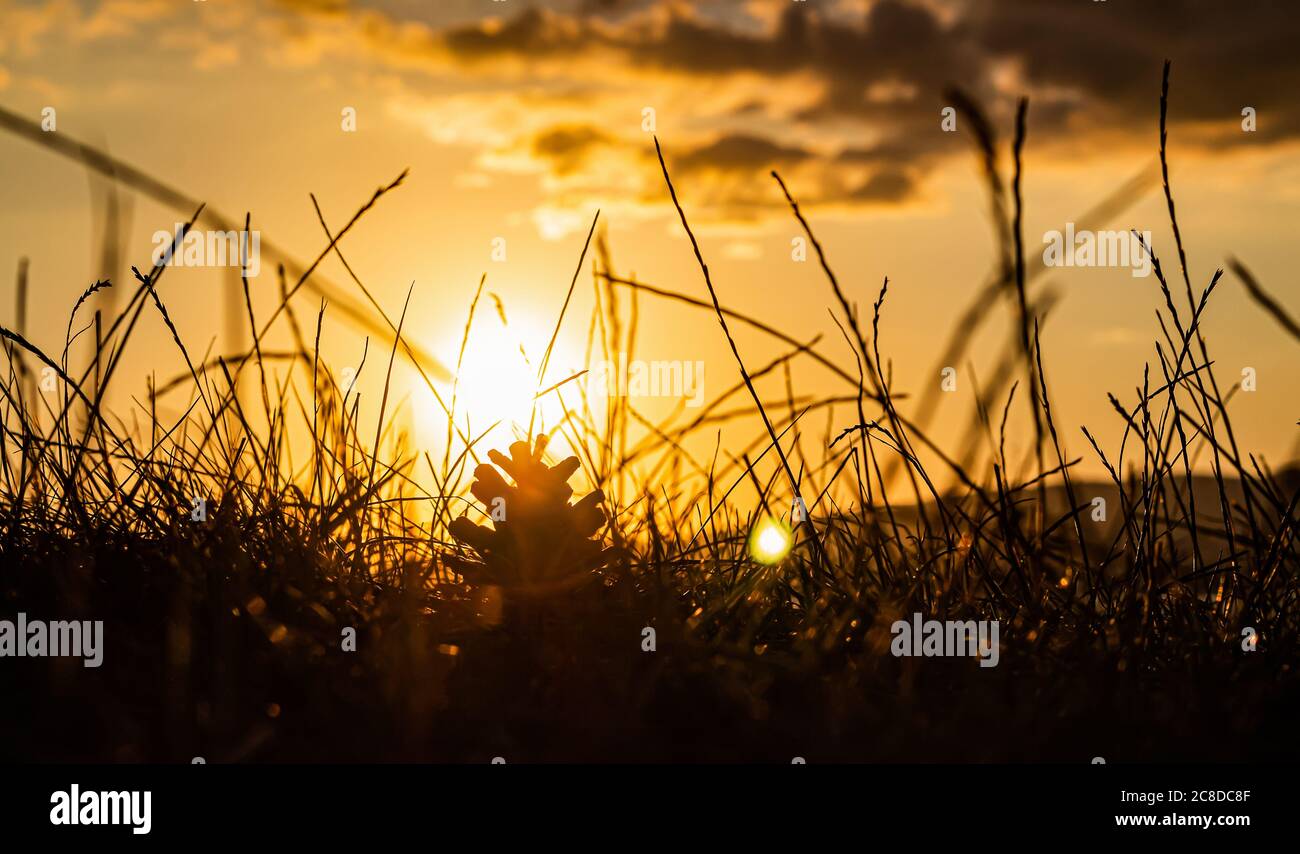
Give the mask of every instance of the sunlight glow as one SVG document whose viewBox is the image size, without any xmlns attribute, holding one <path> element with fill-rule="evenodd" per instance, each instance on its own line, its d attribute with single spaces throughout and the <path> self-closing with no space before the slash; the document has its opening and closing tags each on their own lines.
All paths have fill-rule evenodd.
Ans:
<svg viewBox="0 0 1300 854">
<path fill-rule="evenodd" d="M 475 323 L 461 368 L 456 389 L 457 423 L 464 424 L 467 416 L 473 430 L 478 431 L 499 420 L 508 425 L 512 422 L 527 424 L 537 390 L 536 367 L 531 361 L 534 357 L 529 349 L 527 361 L 520 351 L 520 340 L 494 318 L 488 318 L 489 322 Z M 524 341 L 524 347 L 528 350 L 530 342 Z"/>
<path fill-rule="evenodd" d="M 759 522 L 752 531 L 750 539 L 750 553 L 755 560 L 761 563 L 770 565 L 780 562 L 789 552 L 793 543 L 793 538 L 789 529 L 778 520 L 768 517 Z"/>
<path fill-rule="evenodd" d="M 537 372 L 553 330 L 552 325 L 535 322 L 528 315 L 507 309 L 509 322 L 504 324 L 485 296 L 475 317 L 459 372 L 455 393 L 455 418 L 458 429 L 475 438 L 495 423 L 500 424 L 483 438 L 483 447 L 504 448 L 529 426 L 534 404 L 538 405 L 536 427 L 550 429 L 565 417 L 560 395 L 550 393 L 537 400 L 538 387 Z M 566 346 L 563 334 L 556 342 L 543 388 L 552 385 L 570 375 L 572 366 L 578 361 Z M 459 356 L 461 335 L 445 336 L 438 352 L 443 361 L 454 370 Z M 430 395 L 425 404 L 431 422 L 445 430 L 445 415 Z M 582 408 L 581 395 L 573 383 L 565 387 L 563 399 L 570 407 Z M 561 435 L 553 437 L 552 452 L 567 453 L 568 444 Z M 442 388 L 445 403 L 452 405 L 450 386 Z"/>
</svg>

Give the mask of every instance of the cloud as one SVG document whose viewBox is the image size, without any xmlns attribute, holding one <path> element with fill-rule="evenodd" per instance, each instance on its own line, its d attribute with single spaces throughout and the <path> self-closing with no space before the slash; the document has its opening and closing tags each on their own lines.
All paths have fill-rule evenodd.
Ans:
<svg viewBox="0 0 1300 854">
<path fill-rule="evenodd" d="M 914 179 L 906 172 L 899 170 L 886 170 L 875 173 L 868 180 L 853 191 L 852 197 L 859 200 L 874 202 L 897 202 L 907 198 L 914 191 Z"/>
<path fill-rule="evenodd" d="M 650 140 L 641 123 L 645 108 L 653 109 L 671 169 L 691 182 L 700 222 L 749 220 L 785 214 L 768 173 L 775 168 L 794 181 L 805 204 L 850 208 L 915 201 L 941 153 L 960 149 L 939 133 L 939 91 L 955 79 L 987 89 L 989 78 L 968 38 L 928 7 L 895 0 L 879 0 L 862 18 L 819 14 L 796 4 L 764 17 L 716 4 L 635 3 L 603 4 L 569 13 L 531 7 L 505 19 L 490 19 L 431 29 L 427 63 L 440 74 L 450 69 L 473 75 L 475 89 L 527 110 L 527 117 L 492 121 L 498 146 L 480 158 L 479 167 L 546 166 L 555 186 L 573 187 L 598 159 L 620 151 L 626 159 L 625 187 L 630 200 L 662 206 L 661 176 L 645 156 Z M 568 104 L 559 92 L 567 84 L 584 90 Z M 500 130 L 513 125 L 517 138 L 502 144 Z"/>
<path fill-rule="evenodd" d="M 1078 147 L 1151 150 L 1161 64 L 1166 56 L 1175 62 L 1170 121 L 1184 151 L 1284 142 L 1300 136 L 1300 114 L 1289 95 L 1300 86 L 1300 20 L 1282 4 L 1228 4 L 1213 0 L 1147 0 L 1141 4 L 1089 3 L 1076 0 L 891 0 L 791 3 L 774 0 L 562 0 L 526 6 L 451 0 L 430 4 L 408 0 L 263 0 L 240 26 L 247 44 L 211 14 L 189 11 L 211 26 L 188 48 L 190 60 L 206 68 L 261 56 L 269 63 L 314 68 L 363 79 L 378 70 L 395 76 L 391 114 L 418 125 L 440 143 L 474 149 L 473 175 L 509 172 L 538 174 L 549 230 L 559 229 L 587 193 L 616 209 L 665 212 L 651 134 L 658 134 L 674 172 L 690 182 L 697 221 L 740 221 L 784 214 L 767 172 L 780 169 L 805 204 L 847 215 L 875 206 L 923 202 L 930 177 L 950 158 L 970 156 L 963 139 L 940 131 L 946 89 L 956 83 L 987 106 L 997 128 L 1009 128 L 1017 96 L 1030 95 L 1030 155 L 1051 156 Z M 110 0 L 88 14 L 68 0 L 49 0 L 40 16 L 20 8 L 7 35 L 0 32 L 0 56 L 30 53 L 65 29 L 86 41 L 176 27 L 177 6 L 156 0 Z M 1248 105 L 1259 111 L 1259 133 L 1240 133 L 1241 110 Z M 184 39 L 156 39 L 178 51 Z"/>
<path fill-rule="evenodd" d="M 795 166 L 806 162 L 815 155 L 802 148 L 782 145 L 765 138 L 742 134 L 731 134 L 691 150 L 674 159 L 685 173 L 714 172 L 752 172 L 779 167 Z"/>
<path fill-rule="evenodd" d="M 604 132 L 588 125 L 554 126 L 535 136 L 531 142 L 532 153 L 537 157 L 547 160 L 556 174 L 563 175 L 570 174 L 580 169 L 595 150 L 613 144 L 613 138 Z"/>
<path fill-rule="evenodd" d="M 583 53 L 591 47 L 589 40 L 595 37 L 591 29 L 581 20 L 558 15 L 535 7 L 530 7 L 503 23 L 497 18 L 488 19 L 485 23 L 449 29 L 443 33 L 442 42 L 452 53 L 463 59 L 473 60 L 494 58 L 507 54 L 519 54 L 536 57 Z"/>
<path fill-rule="evenodd" d="M 1148 0 L 1134 4 L 1080 4 L 1064 0 L 1010 0 L 994 4 L 976 4 L 964 24 L 973 40 L 991 57 L 1012 60 L 1021 70 L 1022 81 L 1049 101 L 1067 102 L 1071 108 L 1058 116 L 1058 128 L 1072 121 L 1077 128 L 1096 120 L 1150 131 L 1155 104 L 1156 84 L 1164 58 L 1173 61 L 1172 115 L 1177 122 L 1219 125 L 1192 129 L 1205 141 L 1221 143 L 1240 138 L 1237 123 L 1242 106 L 1254 106 L 1271 121 L 1261 122 L 1260 133 L 1275 141 L 1300 134 L 1300 118 L 1292 94 L 1300 83 L 1300 53 L 1294 48 L 1300 37 L 1300 16 L 1286 3 L 1224 3 L 1213 0 Z"/>
</svg>

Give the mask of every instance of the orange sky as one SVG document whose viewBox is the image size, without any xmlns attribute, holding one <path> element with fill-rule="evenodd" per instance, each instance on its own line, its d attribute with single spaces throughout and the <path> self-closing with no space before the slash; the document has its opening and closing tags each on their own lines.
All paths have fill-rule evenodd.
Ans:
<svg viewBox="0 0 1300 854">
<path fill-rule="evenodd" d="M 891 282 L 880 338 L 898 392 L 916 397 L 938 382 L 937 355 L 994 263 L 988 205 L 969 133 L 940 128 L 945 86 L 958 83 L 990 105 L 1006 155 L 1015 95 L 1031 96 L 1024 190 L 1027 255 L 1041 254 L 1044 233 L 1077 218 L 1155 158 L 1161 60 L 1173 58 L 1171 174 L 1196 289 L 1236 255 L 1293 315 L 1300 313 L 1293 231 L 1300 205 L 1295 106 L 1287 104 L 1300 62 L 1274 42 L 1294 43 L 1296 24 L 1261 13 L 1236 25 L 1270 35 L 1249 44 L 1225 32 L 1215 4 L 1193 4 L 1177 34 L 1148 37 L 1162 4 L 875 2 L 714 2 L 300 2 L 119 0 L 101 3 L 0 1 L 0 106 L 37 122 L 53 106 L 59 133 L 94 144 L 232 217 L 251 210 L 254 227 L 302 260 L 326 246 L 308 194 L 336 229 L 380 186 L 410 167 L 406 185 L 380 202 L 343 244 L 350 264 L 395 318 L 412 281 L 415 289 L 405 328 L 414 339 L 451 362 L 479 276 L 501 300 L 515 330 L 504 338 L 490 297 L 480 305 L 469 372 L 479 386 L 519 373 L 499 351 L 519 332 L 532 359 L 540 359 L 597 207 L 619 272 L 705 300 L 708 294 L 659 174 L 644 110 L 654 109 L 654 124 L 723 303 L 771 323 L 853 371 L 852 355 L 828 313 L 835 300 L 814 259 L 793 261 L 790 241 L 800 233 L 768 171 L 777 168 L 803 206 L 848 294 L 867 313 L 885 275 Z M 14 273 L 22 256 L 30 259 L 29 338 L 57 352 L 76 295 L 103 274 L 126 285 L 131 264 L 148 265 L 152 234 L 177 222 L 175 211 L 133 194 L 118 268 L 102 270 L 103 181 L 28 141 L 0 133 L 0 324 L 14 324 Z M 1066 268 L 1043 277 L 1061 296 L 1043 327 L 1044 358 L 1063 439 L 1091 474 L 1100 471 L 1076 426 L 1085 422 L 1108 448 L 1121 434 L 1105 393 L 1129 401 L 1154 348 L 1159 286 L 1124 269 Z M 1233 401 L 1238 444 L 1279 466 L 1296 457 L 1297 347 L 1228 274 L 1214 295 L 1203 327 L 1223 386 L 1253 366 L 1259 388 Z M 641 303 L 639 357 L 704 363 L 707 395 L 736 383 L 735 362 L 710 313 L 645 298 Z M 209 269 L 169 269 L 160 289 L 191 351 L 223 350 L 227 276 Z M 943 396 L 932 433 L 943 443 L 960 437 L 974 413 L 970 365 L 986 380 L 1009 337 L 1009 308 L 1001 304 L 958 368 L 958 392 Z M 126 359 L 118 403 L 142 396 L 146 373 L 172 377 L 184 367 L 159 319 L 150 315 Z M 581 366 L 593 295 L 588 264 L 582 275 L 547 377 L 555 382 Z M 1149 230 L 1166 269 L 1182 288 L 1163 198 L 1156 185 L 1105 228 Z M 429 397 L 402 371 L 416 441 L 436 447 L 445 428 Z M 327 314 L 324 356 L 338 368 L 359 362 L 362 334 Z M 847 391 L 827 370 L 796 361 L 795 392 L 820 397 Z M 735 328 L 746 363 L 760 366 L 785 350 L 770 337 Z M 267 264 L 252 284 L 259 317 L 277 302 L 275 275 Z M 387 353 L 373 350 L 360 382 L 379 396 Z M 728 426 L 720 441 L 737 450 L 759 434 L 757 422 Z M 1241 107 L 1258 110 L 1258 132 L 1241 131 Z M 652 416 L 668 413 L 671 400 L 647 400 L 639 407 Z M 320 268 L 334 283 L 349 278 L 333 258 Z M 765 397 L 785 396 L 777 376 L 760 385 Z M 831 419 L 836 431 L 856 421 L 846 406 Z M 345 108 L 356 110 L 356 132 L 343 130 Z M 315 297 L 298 304 L 300 315 L 315 315 Z M 716 438 L 709 433 L 697 445 L 707 458 Z M 808 434 L 826 429 L 820 413 Z"/>
</svg>

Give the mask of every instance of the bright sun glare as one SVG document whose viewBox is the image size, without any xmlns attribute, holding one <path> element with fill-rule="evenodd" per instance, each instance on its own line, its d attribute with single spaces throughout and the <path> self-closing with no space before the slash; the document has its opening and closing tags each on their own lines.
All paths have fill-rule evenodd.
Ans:
<svg viewBox="0 0 1300 854">
<path fill-rule="evenodd" d="M 536 370 L 520 351 L 520 340 L 510 335 L 511 331 L 494 320 L 490 323 L 476 324 L 465 353 L 456 388 L 457 408 L 457 422 L 463 424 L 467 416 L 472 429 L 479 432 L 498 420 L 507 423 L 514 421 L 527 422 L 537 387 Z"/>
<path fill-rule="evenodd" d="M 755 560 L 765 564 L 775 564 L 787 555 L 792 545 L 792 534 L 779 520 L 768 517 L 759 522 L 752 531 L 750 539 L 750 551 Z"/>
<path fill-rule="evenodd" d="M 553 329 L 545 329 L 522 316 L 510 313 L 508 327 L 490 308 L 475 318 L 461 366 L 456 391 L 456 424 L 473 439 L 494 424 L 501 423 L 484 438 L 485 446 L 502 447 L 514 438 L 513 426 L 527 429 L 538 388 L 537 372 Z M 570 376 L 571 356 L 564 348 L 561 334 L 542 385 L 544 389 Z M 537 423 L 550 428 L 564 416 L 559 396 L 552 392 L 539 400 Z M 443 348 L 442 357 L 454 370 L 461 342 L 458 335 L 452 345 Z M 565 385 L 564 401 L 571 407 L 580 407 L 581 397 L 574 384 Z M 444 398 L 450 406 L 450 388 Z"/>
</svg>

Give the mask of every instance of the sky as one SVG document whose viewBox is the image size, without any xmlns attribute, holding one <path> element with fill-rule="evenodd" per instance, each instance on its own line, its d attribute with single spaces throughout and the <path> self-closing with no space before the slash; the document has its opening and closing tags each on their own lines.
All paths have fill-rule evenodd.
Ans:
<svg viewBox="0 0 1300 854">
<path fill-rule="evenodd" d="M 702 300 L 710 298 L 655 159 L 656 135 L 722 304 L 772 324 L 853 373 L 853 354 L 832 317 L 844 318 L 811 249 L 801 259 L 793 243 L 802 233 L 770 171 L 778 171 L 811 224 L 843 289 L 866 321 L 885 277 L 890 281 L 878 339 L 905 414 L 941 382 L 941 354 L 998 261 L 985 179 L 966 117 L 944 128 L 955 86 L 985 107 L 997 136 L 1001 171 L 1008 176 L 1017 98 L 1029 98 L 1022 184 L 1026 258 L 1041 258 L 1046 234 L 1066 228 L 1156 161 L 1162 61 L 1171 59 L 1169 170 L 1195 292 L 1237 257 L 1293 316 L 1300 314 L 1295 229 L 1300 206 L 1298 17 L 1284 3 L 892 0 L 739 0 L 735 2 L 451 0 L 105 0 L 0 0 L 0 107 L 37 123 L 52 109 L 57 133 L 95 146 L 253 228 L 300 260 L 314 259 L 327 244 L 311 198 L 335 230 L 381 186 L 409 168 L 404 184 L 381 200 L 341 244 L 350 266 L 394 319 L 411 289 L 404 330 L 447 364 L 453 364 L 478 282 L 487 276 L 462 382 L 475 424 L 516 414 L 500 393 L 526 368 L 502 354 L 523 345 L 534 367 L 549 340 L 595 212 L 616 273 Z M 0 132 L 0 325 L 14 325 L 16 269 L 28 258 L 28 337 L 58 352 L 76 296 L 102 276 L 128 286 L 130 265 L 148 266 L 153 235 L 185 217 L 137 192 L 122 196 L 121 257 L 106 262 L 102 248 L 108 183 L 27 139 Z M 1094 476 L 1102 472 L 1078 428 L 1083 423 L 1112 451 L 1123 429 L 1106 393 L 1131 404 L 1158 335 L 1159 284 L 1121 266 L 1050 267 L 1030 291 L 1055 295 L 1042 324 L 1043 358 L 1066 451 Z M 1256 387 L 1232 403 L 1238 444 L 1279 466 L 1297 457 L 1298 346 L 1226 272 L 1202 321 L 1216 375 L 1226 388 L 1252 368 Z M 703 365 L 708 397 L 739 381 L 735 359 L 710 312 L 643 295 L 636 358 Z M 226 315 L 238 278 L 211 268 L 171 268 L 159 289 L 192 351 L 230 352 L 240 340 Z M 998 296 L 988 323 L 970 331 L 953 392 L 939 394 L 930 433 L 942 445 L 960 441 L 975 414 L 975 382 L 991 380 L 1011 339 L 1012 303 Z M 1147 233 L 1178 295 L 1183 285 L 1160 184 L 1151 179 L 1099 228 Z M 185 368 L 160 318 L 148 317 L 124 364 L 118 403 L 142 396 L 146 375 L 170 378 Z M 547 373 L 553 383 L 582 368 L 594 292 L 588 255 Z M 406 368 L 397 373 L 405 422 L 418 444 L 437 447 L 444 423 L 431 396 Z M 327 312 L 321 350 L 336 371 L 360 366 L 365 333 Z M 814 401 L 851 391 L 830 372 L 804 357 L 791 363 L 793 392 Z M 747 365 L 764 365 L 790 347 L 735 323 L 736 344 Z M 736 454 L 763 430 L 753 419 L 695 439 L 705 458 L 717 443 Z M 264 319 L 279 301 L 275 272 L 268 263 L 250 283 L 255 312 Z M 357 383 L 377 402 L 387 355 L 372 348 Z M 857 416 L 846 406 L 818 414 L 811 438 L 852 425 Z M 636 401 L 652 420 L 671 415 L 680 400 Z M 319 269 L 332 283 L 350 283 L 349 272 L 333 257 Z M 759 383 L 764 399 L 786 396 L 779 373 Z M 317 297 L 295 297 L 300 316 L 315 317 Z"/>
</svg>

